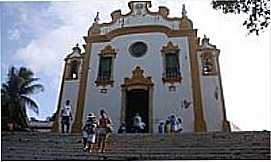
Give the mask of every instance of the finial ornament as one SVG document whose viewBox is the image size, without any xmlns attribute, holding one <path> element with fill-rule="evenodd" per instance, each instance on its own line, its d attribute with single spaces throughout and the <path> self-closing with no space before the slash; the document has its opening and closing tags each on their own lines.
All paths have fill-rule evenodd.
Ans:
<svg viewBox="0 0 271 162">
<path fill-rule="evenodd" d="M 79 45 L 80 44 L 76 43 L 76 47 L 79 47 Z"/>
<path fill-rule="evenodd" d="M 204 38 L 202 40 L 202 44 L 206 44 L 204 43 L 208 44 L 209 42 L 209 40 L 205 34 L 204 33 Z"/>
<path fill-rule="evenodd" d="M 186 9 L 185 8 L 185 4 L 183 4 L 182 7 L 182 16 L 185 17 L 187 13 Z"/>
<path fill-rule="evenodd" d="M 96 17 L 94 19 L 94 23 L 98 23 L 99 19 L 100 21 L 99 16 L 99 12 L 97 12 Z"/>
</svg>

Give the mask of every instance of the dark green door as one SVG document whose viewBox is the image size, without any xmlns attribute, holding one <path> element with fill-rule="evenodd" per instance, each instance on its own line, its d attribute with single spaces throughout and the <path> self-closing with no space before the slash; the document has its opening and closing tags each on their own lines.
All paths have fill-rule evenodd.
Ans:
<svg viewBox="0 0 271 162">
<path fill-rule="evenodd" d="M 131 132 L 131 130 L 133 122 L 133 118 L 137 112 L 140 116 L 141 117 L 143 122 L 146 124 L 145 128 L 143 132 L 146 133 L 149 131 L 149 122 L 148 124 L 149 119 L 149 115 L 148 100 L 149 100 L 148 96 L 148 91 L 144 90 L 137 90 L 139 89 L 134 90 L 126 91 L 126 112 L 126 116 L 127 132 Z"/>
</svg>

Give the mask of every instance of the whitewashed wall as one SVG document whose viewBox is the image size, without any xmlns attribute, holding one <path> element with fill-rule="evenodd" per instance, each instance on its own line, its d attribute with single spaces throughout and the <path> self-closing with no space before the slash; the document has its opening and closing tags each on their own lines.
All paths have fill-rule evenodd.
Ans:
<svg viewBox="0 0 271 162">
<path fill-rule="evenodd" d="M 144 71 L 144 76 L 152 76 L 152 80 L 154 83 L 154 96 L 153 100 L 154 112 L 153 111 L 154 119 L 154 132 L 157 132 L 158 121 L 166 119 L 172 112 L 183 119 L 184 132 L 190 132 L 194 131 L 194 116 L 192 103 L 188 109 L 181 109 L 181 101 L 184 99 L 192 101 L 191 79 L 190 70 L 188 46 L 187 38 L 184 37 L 180 38 L 168 38 L 164 33 L 147 33 L 145 34 L 133 34 L 116 37 L 111 42 L 101 43 L 94 43 L 92 46 L 87 88 L 83 122 L 85 121 L 86 115 L 90 112 L 94 112 L 97 116 L 100 109 L 103 108 L 109 113 L 112 119 L 115 130 L 119 127 L 120 122 L 121 100 L 121 89 L 120 85 L 123 84 L 125 77 L 131 77 L 132 72 L 136 66 L 140 66 Z M 165 86 L 162 81 L 163 66 L 162 57 L 160 50 L 169 40 L 180 47 L 180 67 L 183 79 L 180 85 L 177 85 L 176 92 L 171 92 L 168 90 L 168 86 Z M 100 93 L 98 88 L 96 87 L 95 82 L 98 73 L 99 53 L 109 43 L 117 52 L 116 58 L 114 61 L 113 77 L 114 83 L 114 87 L 109 87 L 107 93 L 105 94 Z M 138 58 L 132 57 L 128 51 L 130 45 L 137 41 L 141 41 L 146 43 L 148 47 L 148 52 L 142 57 Z"/>
<path fill-rule="evenodd" d="M 198 54 L 198 58 L 200 70 L 200 84 L 201 88 L 204 116 L 206 122 L 207 130 L 208 131 L 222 131 L 223 125 L 222 127 L 223 115 L 222 99 L 221 92 L 221 88 L 219 82 L 218 75 L 212 75 L 208 76 L 208 75 L 205 76 L 201 74 L 201 70 L 202 62 L 201 64 L 200 54 Z M 217 88 L 218 99 L 216 100 L 215 96 L 216 86 Z"/>
<path fill-rule="evenodd" d="M 75 114 L 78 95 L 79 87 L 79 79 L 75 80 L 68 80 L 64 81 L 64 85 L 62 95 L 60 111 L 64 106 L 66 102 L 66 100 L 70 100 L 70 103 L 72 107 L 72 111 L 73 119 L 75 119 Z M 59 131 L 61 131 L 61 118 L 60 116 L 59 121 L 60 125 L 59 126 Z M 73 120 L 70 125 L 70 127 L 71 127 L 74 120 Z"/>
<path fill-rule="evenodd" d="M 165 26 L 174 30 L 180 29 L 179 28 L 179 21 L 177 20 L 170 20 L 166 19 L 161 16 L 157 14 L 149 14 L 145 5 L 146 2 L 133 2 L 133 10 L 130 16 L 126 16 L 121 18 L 117 21 L 112 24 L 101 28 L 101 34 L 104 34 L 109 32 L 118 28 L 127 27 L 141 26 L 148 25 L 156 25 Z M 142 4 L 143 8 L 141 9 L 136 9 L 135 5 L 137 5 L 138 4 Z"/>
</svg>

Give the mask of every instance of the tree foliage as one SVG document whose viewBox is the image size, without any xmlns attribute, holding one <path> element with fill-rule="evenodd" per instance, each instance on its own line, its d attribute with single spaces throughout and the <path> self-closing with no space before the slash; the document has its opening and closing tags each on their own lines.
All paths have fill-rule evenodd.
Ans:
<svg viewBox="0 0 271 162">
<path fill-rule="evenodd" d="M 213 8 L 218 10 L 222 10 L 224 14 L 232 13 L 237 14 L 244 13 L 248 15 L 246 19 L 243 23 L 243 24 L 247 29 L 249 33 L 254 33 L 259 36 L 259 32 L 262 31 L 268 27 L 270 23 L 270 0 L 213 0 L 212 3 Z"/>
<path fill-rule="evenodd" d="M 35 82 L 40 78 L 34 78 L 34 74 L 31 70 L 24 67 L 17 69 L 15 67 L 11 67 L 8 72 L 7 81 L 4 83 L 2 83 L 1 92 L 1 113 L 2 129 L 8 128 L 7 127 L 7 123 L 12 121 L 13 122 L 14 122 L 18 125 L 23 128 L 28 128 L 26 110 L 28 108 L 34 111 L 34 112 L 38 114 L 38 106 L 36 102 L 34 100 L 30 98 L 30 95 L 43 91 L 44 89 L 43 85 L 34 83 Z"/>
</svg>

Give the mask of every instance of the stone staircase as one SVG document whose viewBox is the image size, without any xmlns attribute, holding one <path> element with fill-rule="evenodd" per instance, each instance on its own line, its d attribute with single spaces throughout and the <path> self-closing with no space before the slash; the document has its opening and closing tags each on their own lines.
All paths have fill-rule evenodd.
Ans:
<svg viewBox="0 0 271 162">
<path fill-rule="evenodd" d="M 239 132 L 225 133 L 221 132 L 205 133 L 188 133 L 164 135 L 164 136 L 156 134 L 115 134 L 110 137 L 109 144 L 109 148 L 104 154 L 95 152 L 93 153 L 83 152 L 82 147 L 80 134 L 64 135 L 53 133 L 23 132 L 2 132 L 2 152 L 1 156 L 2 160 L 175 160 L 188 159 L 192 160 L 201 159 L 270 159 L 270 131 L 264 131 L 262 132 Z"/>
</svg>

